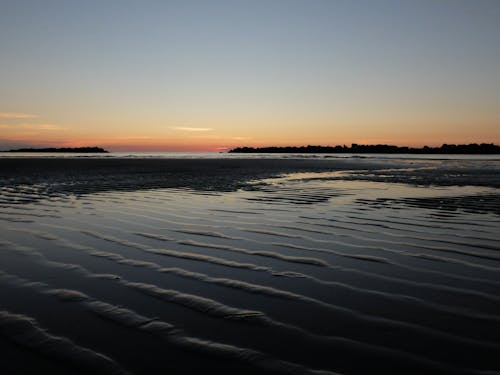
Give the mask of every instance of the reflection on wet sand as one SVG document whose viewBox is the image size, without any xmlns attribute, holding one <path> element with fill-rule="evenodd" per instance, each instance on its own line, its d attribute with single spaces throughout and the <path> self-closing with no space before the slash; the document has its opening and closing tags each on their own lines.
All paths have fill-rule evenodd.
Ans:
<svg viewBox="0 0 500 375">
<path fill-rule="evenodd" d="M 499 195 L 494 183 L 487 187 L 481 181 L 475 186 L 452 187 L 380 182 L 390 172 L 371 169 L 372 180 L 366 180 L 365 164 L 330 165 L 304 164 L 293 166 L 260 165 L 257 177 L 282 176 L 273 178 L 249 178 L 257 170 L 231 162 L 217 172 L 205 172 L 197 183 L 174 181 L 185 172 L 159 171 L 156 163 L 139 184 L 134 183 L 142 164 L 138 163 L 135 171 L 120 181 L 116 170 L 99 185 L 100 173 L 91 170 L 94 161 L 68 179 L 59 175 L 55 167 L 34 184 L 21 184 L 15 173 L 2 180 L 0 222 L 0 344 L 15 356 L 38 363 L 42 371 L 57 373 L 193 373 L 201 371 L 224 374 L 296 373 L 301 374 L 363 373 L 463 373 L 498 370 L 500 319 Z M 13 374 L 29 370 L 28 361 L 4 366 Z M 233 181 L 219 189 L 222 174 L 238 166 L 244 168 L 222 178 Z"/>
</svg>

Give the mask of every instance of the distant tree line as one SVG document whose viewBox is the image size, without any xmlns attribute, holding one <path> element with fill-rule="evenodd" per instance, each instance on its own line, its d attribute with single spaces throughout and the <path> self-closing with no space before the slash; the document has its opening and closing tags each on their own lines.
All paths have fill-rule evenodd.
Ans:
<svg viewBox="0 0 500 375">
<path fill-rule="evenodd" d="M 444 144 L 439 147 L 434 147 L 424 146 L 421 148 L 403 147 L 392 145 L 379 144 L 377 145 L 366 145 L 352 144 L 350 147 L 345 145 L 329 146 L 315 146 L 311 145 L 305 146 L 292 146 L 278 147 L 276 146 L 256 148 L 252 147 L 239 147 L 229 150 L 230 153 L 385 153 L 389 154 L 393 153 L 412 154 L 500 154 L 500 146 L 491 143 L 489 144 L 485 143 L 477 144 L 472 144 L 457 145 L 453 144 Z"/>
<path fill-rule="evenodd" d="M 27 148 L 13 149 L 6 152 L 33 152 L 54 153 L 108 153 L 108 151 L 102 148 L 98 147 L 78 147 L 74 148 Z"/>
</svg>

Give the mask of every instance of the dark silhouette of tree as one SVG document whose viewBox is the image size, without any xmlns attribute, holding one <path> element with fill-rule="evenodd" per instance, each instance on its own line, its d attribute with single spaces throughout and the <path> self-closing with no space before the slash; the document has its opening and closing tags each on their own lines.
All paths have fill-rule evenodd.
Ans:
<svg viewBox="0 0 500 375">
<path fill-rule="evenodd" d="M 391 154 L 395 153 L 408 154 L 500 154 L 500 146 L 490 143 L 456 145 L 454 144 L 444 144 L 439 147 L 434 147 L 424 146 L 421 148 L 414 148 L 403 146 L 388 145 L 384 144 L 370 145 L 361 145 L 353 143 L 351 147 L 336 145 L 338 146 L 288 146 L 280 147 L 276 146 L 255 148 L 253 147 L 239 147 L 228 151 L 231 153 L 382 153 Z"/>
</svg>

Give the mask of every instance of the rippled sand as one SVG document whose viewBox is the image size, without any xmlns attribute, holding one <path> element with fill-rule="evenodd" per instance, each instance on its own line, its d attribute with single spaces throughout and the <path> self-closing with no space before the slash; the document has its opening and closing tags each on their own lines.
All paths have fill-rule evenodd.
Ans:
<svg viewBox="0 0 500 375">
<path fill-rule="evenodd" d="M 465 162 L 451 165 L 391 163 L 384 166 L 362 162 L 268 162 L 211 162 L 175 164 L 133 164 L 128 172 L 125 164 L 108 165 L 95 172 L 96 160 L 84 167 L 69 160 L 51 167 L 42 160 L 35 175 L 28 162 L 3 172 L 0 187 L 0 346 L 0 367 L 10 374 L 91 374 L 216 373 L 220 374 L 443 373 L 500 372 L 500 194 L 494 178 L 498 166 L 482 164 L 482 174 Z M 284 172 L 295 172 L 281 177 L 268 178 Z M 443 170 L 451 171 L 445 184 Z"/>
</svg>

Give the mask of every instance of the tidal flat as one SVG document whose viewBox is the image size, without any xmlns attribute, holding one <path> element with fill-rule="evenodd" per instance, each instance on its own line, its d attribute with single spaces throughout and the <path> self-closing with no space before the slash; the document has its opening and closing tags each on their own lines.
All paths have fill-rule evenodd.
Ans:
<svg viewBox="0 0 500 375">
<path fill-rule="evenodd" d="M 300 374 L 433 373 L 452 374 L 497 373 L 500 368 L 500 160 L 383 158 L 317 158 L 256 156 L 252 158 L 0 158 L 0 351 L 0 368 L 7 374 L 197 374 Z"/>
</svg>

